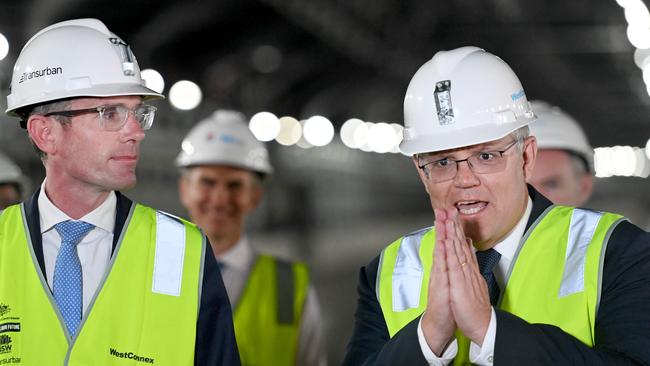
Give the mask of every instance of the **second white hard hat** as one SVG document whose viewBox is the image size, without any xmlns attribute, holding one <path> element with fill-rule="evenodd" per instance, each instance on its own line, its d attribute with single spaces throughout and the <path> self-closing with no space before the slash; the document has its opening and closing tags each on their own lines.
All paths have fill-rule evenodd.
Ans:
<svg viewBox="0 0 650 366">
<path fill-rule="evenodd" d="M 263 143 L 256 139 L 250 130 L 243 114 L 230 110 L 217 110 L 208 118 L 200 122 L 190 130 L 182 143 L 182 150 L 178 156 L 176 162 L 177 166 L 182 167 L 201 165 L 226 165 L 238 167 L 265 174 L 270 174 L 273 170 L 269 160 L 268 152 Z"/>
<path fill-rule="evenodd" d="M 146 87 L 141 75 L 139 66 L 130 48 L 123 40 L 113 33 L 99 20 L 91 18 L 70 20 L 54 24 L 40 31 L 25 44 L 14 66 L 10 92 L 7 98 L 7 115 L 18 116 L 21 108 L 65 98 L 86 96 L 91 97 L 103 97 L 127 95 L 138 95 L 148 98 L 162 98 L 162 95 Z"/>
<path fill-rule="evenodd" d="M 22 194 L 25 194 L 29 187 L 29 179 L 23 175 L 21 169 L 12 161 L 4 154 L 0 153 L 0 184 L 5 184 L 10 183 L 17 184 L 20 188 Z"/>
<path fill-rule="evenodd" d="M 531 104 L 534 112 L 539 119 L 530 125 L 531 135 L 536 136 L 538 149 L 552 149 L 567 150 L 576 154 L 583 159 L 587 164 L 588 170 L 593 171 L 593 161 L 594 151 L 589 143 L 585 133 L 577 121 L 567 113 L 558 107 L 541 100 L 533 100 Z"/>
<path fill-rule="evenodd" d="M 404 137 L 399 149 L 407 155 L 458 148 L 496 140 L 521 127 L 526 125 L 535 119 L 519 79 L 508 65 L 498 57 L 479 48 L 469 46 L 447 51 L 440 51 L 420 68 L 412 78 L 407 90 L 404 102 Z"/>
</svg>

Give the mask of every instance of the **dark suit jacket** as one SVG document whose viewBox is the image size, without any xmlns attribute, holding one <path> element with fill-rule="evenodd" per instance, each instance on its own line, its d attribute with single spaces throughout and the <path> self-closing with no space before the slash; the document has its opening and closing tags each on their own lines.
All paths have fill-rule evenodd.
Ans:
<svg viewBox="0 0 650 366">
<path fill-rule="evenodd" d="M 507 312 L 495 308 L 497 325 L 494 355 L 494 365 L 610 365 L 639 364 L 650 365 L 650 234 L 626 221 L 616 227 L 607 243 L 602 282 L 601 299 L 596 318 L 595 347 L 591 348 L 557 327 L 544 324 L 532 324 Z M 358 289 L 359 296 L 354 329 L 343 365 L 426 365 L 417 338 L 417 328 L 420 317 L 416 318 L 397 333 L 394 337 L 390 338 L 375 292 L 379 256 L 372 261 L 360 270 Z M 551 203 L 529 186 L 529 193 L 533 201 L 532 212 L 527 224 L 526 230 Z"/>
<path fill-rule="evenodd" d="M 230 303 L 213 252 L 208 244 L 205 256 L 201 301 L 197 326 L 195 353 L 195 365 L 199 366 L 208 365 L 240 365 L 239 355 L 235 338 Z M 40 218 L 37 200 L 40 189 L 25 202 L 26 219 L 29 229 L 34 251 L 42 272 L 46 274 L 45 269 L 41 235 L 40 234 Z M 117 196 L 116 217 L 112 250 L 114 251 L 133 201 L 116 191 Z"/>
</svg>

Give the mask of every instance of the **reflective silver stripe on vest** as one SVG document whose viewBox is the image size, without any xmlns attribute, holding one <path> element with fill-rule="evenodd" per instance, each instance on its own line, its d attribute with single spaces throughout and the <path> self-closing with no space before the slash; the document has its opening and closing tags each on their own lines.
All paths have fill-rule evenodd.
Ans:
<svg viewBox="0 0 650 366">
<path fill-rule="evenodd" d="M 587 248 L 592 239 L 599 221 L 603 214 L 599 212 L 576 208 L 573 212 L 570 225 L 565 260 L 564 270 L 561 284 L 559 292 L 559 298 L 584 291 L 584 276 Z"/>
<path fill-rule="evenodd" d="M 419 255 L 420 243 L 423 237 L 431 228 L 426 228 L 405 236 L 400 243 L 392 276 L 392 308 L 394 312 L 400 312 L 412 308 L 419 308 L 420 294 L 422 285 L 423 271 L 422 264 Z"/>
<path fill-rule="evenodd" d="M 185 250 L 185 225 L 176 219 L 162 212 L 156 211 L 156 242 L 152 292 L 174 296 L 180 296 L 183 271 L 183 266 Z"/>
</svg>

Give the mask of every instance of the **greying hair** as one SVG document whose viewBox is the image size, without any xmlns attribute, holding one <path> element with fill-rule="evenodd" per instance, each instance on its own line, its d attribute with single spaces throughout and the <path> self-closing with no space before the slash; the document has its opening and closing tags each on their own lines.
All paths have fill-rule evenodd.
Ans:
<svg viewBox="0 0 650 366">
<path fill-rule="evenodd" d="M 525 139 L 530 136 L 530 130 L 528 125 L 524 125 L 526 126 L 521 127 L 510 133 L 510 135 L 516 143 L 516 148 L 517 148 L 519 152 L 523 152 L 523 148 Z"/>
</svg>

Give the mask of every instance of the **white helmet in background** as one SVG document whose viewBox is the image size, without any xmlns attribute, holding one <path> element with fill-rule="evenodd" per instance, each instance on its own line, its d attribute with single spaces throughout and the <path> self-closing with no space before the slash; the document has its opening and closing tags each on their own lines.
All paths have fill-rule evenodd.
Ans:
<svg viewBox="0 0 650 366">
<path fill-rule="evenodd" d="M 409 83 L 404 102 L 404 137 L 399 149 L 407 155 L 458 148 L 496 140 L 528 124 L 535 119 L 520 81 L 513 71 L 502 59 L 479 48 L 469 46 L 447 51 L 438 52 L 416 72 Z"/>
<path fill-rule="evenodd" d="M 536 136 L 538 149 L 553 149 L 566 150 L 571 152 L 582 158 L 585 162 L 589 171 L 593 171 L 593 163 L 594 150 L 590 145 L 585 133 L 577 121 L 571 116 L 558 107 L 541 100 L 533 100 L 531 104 L 534 112 L 539 119 L 530 125 L 531 135 Z"/>
<path fill-rule="evenodd" d="M 29 179 L 23 175 L 19 167 L 4 154 L 0 153 L 0 184 L 9 184 L 13 183 L 18 185 L 20 190 L 23 195 L 25 194 L 29 187 Z"/>
<path fill-rule="evenodd" d="M 162 95 L 146 87 L 140 73 L 140 68 L 129 46 L 97 19 L 86 18 L 66 21 L 54 24 L 40 31 L 26 43 L 16 61 L 11 82 L 10 93 L 7 97 L 7 114 L 11 116 L 21 116 L 21 109 L 43 103 L 71 97 L 103 97 L 129 95 L 138 95 L 148 98 L 163 98 Z"/>
<path fill-rule="evenodd" d="M 258 141 L 250 130 L 243 114 L 230 110 L 217 110 L 208 118 L 200 122 L 194 127 L 190 131 L 182 142 L 182 150 L 178 156 L 176 162 L 178 167 L 186 167 L 200 165 L 226 165 L 238 167 L 264 174 L 271 174 L 273 169 L 270 163 L 267 149 L 262 142 Z"/>
</svg>

